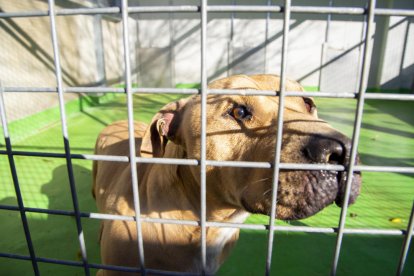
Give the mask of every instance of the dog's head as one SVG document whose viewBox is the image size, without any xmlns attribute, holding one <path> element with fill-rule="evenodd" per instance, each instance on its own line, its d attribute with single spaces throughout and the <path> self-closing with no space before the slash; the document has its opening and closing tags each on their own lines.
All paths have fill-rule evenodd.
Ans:
<svg viewBox="0 0 414 276">
<path fill-rule="evenodd" d="M 207 99 L 207 134 L 206 151 L 208 160 L 244 161 L 274 162 L 279 98 L 264 96 L 241 96 L 209 95 Z M 337 164 L 349 165 L 351 141 L 324 121 L 318 118 L 316 107 L 312 99 L 307 97 L 286 97 L 284 108 L 283 137 L 281 155 L 281 162 L 286 163 Z M 155 116 L 143 140 L 141 151 L 142 156 L 169 157 L 200 158 L 200 139 L 201 127 L 200 96 L 194 96 L 167 105 Z M 346 180 L 346 173 L 333 171 L 281 170 L 279 175 L 277 205 L 277 218 L 288 220 L 304 218 L 314 214 L 333 202 L 342 205 Z M 231 206 L 255 213 L 269 214 L 271 207 L 273 169 L 256 169 L 207 166 L 207 197 L 212 198 L 222 206 Z M 279 77 L 270 75 L 257 75 L 255 76 L 235 76 L 215 81 L 208 88 L 279 90 Z M 352 181 L 350 203 L 354 202 L 359 193 L 361 181 L 360 174 L 354 173 Z M 199 167 L 187 167 L 195 183 L 199 184 Z M 302 87 L 297 82 L 287 81 L 286 88 L 292 91 L 302 91 Z"/>
</svg>

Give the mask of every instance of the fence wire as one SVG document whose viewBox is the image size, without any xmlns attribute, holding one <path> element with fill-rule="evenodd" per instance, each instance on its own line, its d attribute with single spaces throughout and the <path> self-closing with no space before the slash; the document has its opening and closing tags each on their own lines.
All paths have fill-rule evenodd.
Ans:
<svg viewBox="0 0 414 276">
<path fill-rule="evenodd" d="M 55 10 L 54 0 L 49 0 L 49 11 L 0 12 L 0 18 L 39 17 L 49 17 L 54 54 L 55 72 L 57 87 L 2 87 L 0 82 L 0 112 L 5 140 L 6 150 L 0 150 L 0 154 L 8 157 L 18 206 L 0 205 L 0 210 L 5 210 L 19 212 L 24 230 L 29 256 L 0 252 L 0 257 L 31 261 L 34 274 L 39 275 L 38 263 L 47 263 L 83 267 L 85 275 L 89 275 L 91 268 L 159 275 L 195 275 L 190 273 L 157 270 L 146 268 L 141 226 L 142 222 L 201 226 L 201 246 L 202 274 L 206 274 L 206 232 L 208 227 L 225 227 L 268 231 L 268 239 L 266 265 L 266 275 L 269 275 L 274 247 L 273 239 L 275 231 L 317 233 L 337 233 L 337 240 L 331 274 L 335 276 L 341 249 L 343 234 L 390 235 L 404 235 L 404 242 L 401 249 L 397 274 L 401 274 L 405 265 L 414 230 L 414 203 L 407 229 L 399 230 L 375 229 L 345 229 L 347 205 L 343 203 L 338 228 L 330 228 L 299 226 L 281 226 L 275 225 L 276 204 L 279 170 L 322 170 L 345 171 L 350 176 L 356 171 L 393 172 L 414 174 L 414 167 L 388 166 L 367 166 L 354 164 L 358 145 L 364 101 L 370 99 L 413 101 L 414 95 L 375 93 L 366 94 L 369 70 L 370 51 L 373 40 L 369 39 L 374 33 L 373 25 L 375 16 L 414 16 L 414 10 L 388 9 L 375 8 L 376 0 L 370 0 L 367 8 L 332 7 L 292 6 L 290 0 L 286 0 L 283 6 L 276 5 L 258 6 L 221 6 L 208 5 L 206 0 L 202 0 L 200 5 L 128 7 L 128 0 L 123 0 L 121 7 L 61 9 Z M 367 15 L 364 46 L 362 71 L 360 77 L 359 91 L 334 94 L 319 92 L 285 91 L 285 72 L 287 64 L 289 22 L 291 13 L 359 15 Z M 233 90 L 207 89 L 207 20 L 209 12 L 238 12 L 283 13 L 284 19 L 281 70 L 281 82 L 279 91 Z M 128 15 L 136 13 L 199 13 L 201 30 L 201 89 L 151 88 L 132 88 L 129 47 Z M 280 162 L 284 98 L 288 96 L 305 96 L 340 98 L 350 98 L 358 100 L 352 142 L 351 160 L 349 166 L 314 164 L 293 164 Z M 231 95 L 264 95 L 280 97 L 278 127 L 276 138 L 275 158 L 273 163 L 259 162 L 206 160 L 206 102 L 208 94 Z M 59 49 L 55 16 L 90 15 L 95 14 L 120 14 L 122 18 L 125 71 L 125 88 L 99 87 L 73 87 L 63 88 L 59 55 Z M 201 94 L 201 138 L 200 159 L 143 158 L 135 155 L 133 112 L 133 104 L 132 97 L 134 93 L 147 94 Z M 125 93 L 127 98 L 130 156 L 109 156 L 71 153 L 63 97 L 64 93 Z M 273 179 L 272 209 L 268 224 L 249 224 L 206 221 L 206 166 L 273 169 Z M 200 221 L 142 218 L 140 214 L 137 173 L 135 164 L 140 163 L 173 164 L 179 165 L 200 166 L 201 186 L 201 205 Z M 10 141 L 3 97 L 3 92 L 46 92 L 58 94 L 65 154 L 43 152 L 15 151 Z M 136 216 L 128 216 L 83 212 L 79 208 L 73 174 L 72 159 L 80 159 L 130 163 L 133 189 L 134 207 Z M 73 207 L 73 211 L 56 210 L 24 207 L 18 176 L 13 156 L 23 156 L 64 158 L 66 162 Z M 82 227 L 81 218 L 104 220 L 136 221 L 137 245 L 140 266 L 136 268 L 108 265 L 95 264 L 88 261 Z M 81 250 L 82 261 L 71 261 L 36 257 L 26 216 L 26 212 L 49 214 L 74 217 L 76 221 L 79 245 Z M 348 177 L 344 202 L 349 202 L 351 182 L 352 177 Z"/>
</svg>

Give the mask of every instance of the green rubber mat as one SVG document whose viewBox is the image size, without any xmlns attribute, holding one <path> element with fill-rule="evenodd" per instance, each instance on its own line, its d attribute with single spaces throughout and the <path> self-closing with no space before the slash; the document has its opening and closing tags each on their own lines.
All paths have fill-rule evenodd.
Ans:
<svg viewBox="0 0 414 276">
<path fill-rule="evenodd" d="M 413 102 L 368 100 L 365 105 L 359 150 L 363 165 L 414 166 L 414 106 Z M 406 229 L 414 195 L 414 175 L 406 174 L 365 172 L 363 176 L 362 193 L 356 203 L 349 208 L 346 224 L 349 228 Z M 15 156 L 16 167 L 25 207 L 73 210 L 65 161 L 59 158 Z M 336 239 L 336 234 L 315 234 L 276 232 L 271 274 L 286 275 L 329 275 Z M 403 240 L 403 236 L 363 235 L 345 235 L 337 275 L 394 275 L 396 270 Z M 105 125 L 117 120 L 127 118 L 125 95 L 111 95 L 98 104 L 96 100 L 87 98 L 69 104 L 67 122 L 72 153 L 92 154 L 96 137 Z M 75 221 L 73 217 L 32 213 L 28 212 L 27 216 L 35 250 L 36 256 L 63 260 L 80 261 Z M 9 128 L 13 149 L 18 151 L 53 152 L 64 153 L 58 109 L 53 109 L 20 121 L 11 123 Z M 242 230 L 239 241 L 227 262 L 220 268 L 219 275 L 263 275 L 267 248 L 267 231 Z M 347 99 L 316 99 L 319 116 L 350 137 L 352 133 L 356 101 Z M 0 252 L 27 255 L 28 251 L 19 212 L 0 210 Z M 74 173 L 80 209 L 85 212 L 96 212 L 95 203 L 91 195 L 91 160 L 73 160 Z M 133 97 L 136 110 L 135 119 L 148 122 L 160 107 L 180 96 L 148 95 Z M 277 225 L 298 225 L 320 227 L 337 227 L 340 209 L 332 205 L 313 217 L 304 220 L 287 222 L 277 221 Z M 7 155 L 0 155 L 0 204 L 17 206 Z M 82 222 L 89 262 L 100 263 L 98 238 L 99 220 L 83 218 Z M 0 258 L 0 275 L 33 275 L 30 261 Z M 83 268 L 39 263 L 40 275 L 84 275 Z M 412 246 L 403 275 L 414 275 L 414 251 Z M 249 218 L 247 222 L 264 224 L 268 223 L 268 217 L 255 215 Z M 4 138 L 0 135 L 0 149 L 4 150 Z"/>
</svg>

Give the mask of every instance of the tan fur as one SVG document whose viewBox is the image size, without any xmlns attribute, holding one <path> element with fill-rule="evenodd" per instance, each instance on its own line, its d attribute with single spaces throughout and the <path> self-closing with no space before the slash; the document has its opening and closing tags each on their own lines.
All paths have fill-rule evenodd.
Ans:
<svg viewBox="0 0 414 276">
<path fill-rule="evenodd" d="M 250 96 L 224 96 L 210 95 L 207 104 L 207 160 L 235 160 L 272 162 L 274 155 L 278 102 L 278 97 Z M 137 168 L 142 217 L 190 220 L 200 220 L 200 168 L 196 166 L 185 166 L 150 164 L 139 164 Z M 269 214 L 271 200 L 272 170 L 264 169 L 246 169 L 208 166 L 207 171 L 207 221 L 243 222 L 250 212 Z M 200 159 L 200 97 L 194 96 L 166 106 L 154 118 L 150 125 L 135 122 L 135 131 L 137 156 Z M 165 270 L 201 272 L 200 248 L 200 227 L 166 224 L 142 223 L 146 267 Z M 100 213 L 135 216 L 133 204 L 130 167 L 128 163 L 97 161 L 93 167 L 93 191 Z M 329 125 L 317 118 L 316 112 L 308 112 L 302 97 L 288 97 L 285 102 L 282 162 L 291 163 L 307 163 L 299 150 L 314 133 L 331 137 L 333 133 L 338 134 Z M 102 222 L 101 255 L 104 264 L 138 267 L 137 239 L 135 222 L 106 220 Z M 301 183 L 310 176 L 308 172 L 294 171 L 281 171 L 277 213 L 279 219 L 295 218 L 298 198 L 306 200 L 306 190 Z M 216 228 L 210 227 L 207 231 L 207 249 L 208 273 L 215 273 L 238 238 L 239 229 Z M 96 154 L 109 155 L 129 155 L 127 121 L 121 121 L 106 127 L 97 138 Z M 214 81 L 208 88 L 279 90 L 279 77 L 270 75 L 245 76 L 241 75 Z M 252 107 L 254 116 L 252 120 L 240 123 L 229 117 L 229 111 L 235 103 Z M 302 91 L 302 87 L 297 82 L 287 81 L 287 90 Z M 101 270 L 99 275 L 124 275 L 120 272 Z M 174 114 L 175 121 L 169 125 L 169 114 Z"/>
</svg>

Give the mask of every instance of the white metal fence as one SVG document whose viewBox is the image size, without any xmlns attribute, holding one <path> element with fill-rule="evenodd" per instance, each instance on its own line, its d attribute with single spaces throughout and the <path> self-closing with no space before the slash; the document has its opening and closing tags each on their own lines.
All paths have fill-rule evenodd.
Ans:
<svg viewBox="0 0 414 276">
<path fill-rule="evenodd" d="M 128 7 L 128 0 L 123 0 L 121 7 L 64 9 L 56 10 L 54 0 L 49 0 L 49 10 L 6 13 L 0 13 L 0 18 L 33 17 L 49 17 L 52 39 L 57 87 L 4 87 L 0 86 L 0 107 L 6 150 L 1 150 L 0 154 L 8 157 L 11 172 L 17 199 L 18 206 L 0 205 L 0 209 L 19 212 L 24 230 L 29 256 L 0 252 L 0 257 L 31 261 L 35 275 L 39 275 L 38 262 L 83 267 L 86 275 L 90 275 L 91 268 L 147 273 L 162 275 L 185 275 L 180 272 L 163 271 L 146 268 L 141 228 L 143 222 L 192 225 L 201 227 L 201 254 L 204 274 L 206 266 L 206 227 L 229 227 L 247 229 L 268 230 L 266 272 L 269 276 L 273 250 L 274 231 L 285 231 L 319 233 L 338 233 L 331 273 L 336 274 L 344 234 L 403 235 L 404 239 L 397 274 L 402 274 L 413 235 L 414 219 L 414 204 L 406 230 L 367 229 L 346 229 L 345 224 L 353 172 L 358 171 L 393 172 L 414 174 L 414 167 L 368 166 L 355 164 L 365 99 L 377 99 L 414 101 L 414 95 L 404 94 L 366 93 L 371 52 L 372 37 L 374 33 L 374 16 L 414 16 L 414 10 L 381 9 L 375 8 L 376 0 L 370 0 L 367 8 L 292 6 L 290 0 L 285 0 L 284 6 L 215 6 L 207 5 L 207 0 L 201 0 L 200 5 L 186 6 L 174 6 Z M 359 15 L 365 15 L 366 22 L 361 75 L 359 77 L 359 90 L 352 93 L 336 93 L 285 91 L 285 73 L 287 61 L 289 22 L 292 13 L 305 13 Z M 283 13 L 284 17 L 280 91 L 219 90 L 207 88 L 206 59 L 208 55 L 207 48 L 207 20 L 209 12 L 238 12 Z M 200 14 L 201 30 L 201 89 L 132 88 L 129 49 L 128 15 L 134 13 L 177 13 L 196 13 Z M 303 96 L 349 98 L 355 99 L 357 103 L 352 140 L 351 157 L 348 166 L 336 165 L 294 164 L 280 162 L 284 99 L 287 96 Z M 280 97 L 278 120 L 277 140 L 274 163 L 206 160 L 206 100 L 208 94 L 267 95 Z M 97 87 L 63 87 L 56 25 L 55 20 L 57 16 L 80 15 L 91 15 L 93 14 L 120 14 L 122 18 L 125 71 L 125 88 Z M 134 93 L 201 94 L 201 160 L 156 158 L 144 158 L 135 156 L 135 147 L 132 98 Z M 113 92 L 126 94 L 129 126 L 130 156 L 111 156 L 76 154 L 71 153 L 63 95 L 68 92 L 81 93 L 104 93 Z M 276 226 L 275 221 L 277 190 L 279 171 L 284 169 L 307 170 L 325 170 L 344 171 L 348 174 L 345 199 L 337 228 L 325 228 L 301 226 Z M 272 209 L 268 224 L 261 225 L 213 222 L 206 219 L 206 166 L 221 166 L 247 168 L 260 168 L 273 169 L 273 182 Z M 201 179 L 201 212 L 199 221 L 194 221 L 142 218 L 140 214 L 137 173 L 135 163 L 177 164 L 200 167 Z M 56 153 L 16 151 L 10 141 L 3 97 L 3 92 L 49 92 L 58 94 L 65 154 Z M 71 159 L 99 160 L 131 163 L 134 205 L 136 216 L 124 216 L 82 212 L 79 208 Z M 66 162 L 73 205 L 73 211 L 67 211 L 25 207 L 20 189 L 19 181 L 14 160 L 14 156 L 26 156 L 64 158 Z M 140 266 L 136 268 L 123 267 L 90 263 L 87 255 L 81 218 L 104 220 L 114 220 L 135 221 L 138 238 L 137 249 L 139 253 Z M 75 217 L 82 261 L 71 261 L 37 257 L 33 244 L 26 214 L 28 212 L 42 213 Z"/>
</svg>

